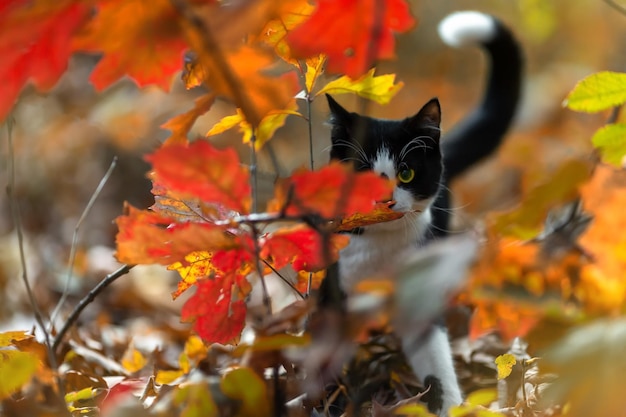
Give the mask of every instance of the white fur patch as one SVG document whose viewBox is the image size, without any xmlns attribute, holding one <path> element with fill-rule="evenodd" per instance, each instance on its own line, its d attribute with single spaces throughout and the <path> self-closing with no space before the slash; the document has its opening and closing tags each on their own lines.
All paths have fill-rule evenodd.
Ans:
<svg viewBox="0 0 626 417">
<path fill-rule="evenodd" d="M 396 177 L 395 165 L 393 160 L 388 149 L 383 146 L 378 152 L 375 158 L 372 162 L 372 167 L 373 171 L 379 174 L 385 174 L 388 178 L 392 179 Z"/>
<path fill-rule="evenodd" d="M 493 39 L 496 35 L 497 28 L 494 19 L 486 14 L 474 11 L 465 11 L 453 13 L 440 22 L 438 29 L 439 35 L 446 44 L 453 47 L 461 47 L 479 43 L 486 43 Z"/>
</svg>

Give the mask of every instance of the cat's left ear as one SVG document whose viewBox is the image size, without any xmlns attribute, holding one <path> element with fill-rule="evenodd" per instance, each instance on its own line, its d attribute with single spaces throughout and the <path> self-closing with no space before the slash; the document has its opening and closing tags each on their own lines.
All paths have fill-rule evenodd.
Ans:
<svg viewBox="0 0 626 417">
<path fill-rule="evenodd" d="M 433 98 L 422 107 L 419 112 L 405 121 L 411 128 L 418 129 L 428 129 L 432 130 L 431 136 L 434 140 L 439 141 L 440 134 L 441 110 L 439 102 L 437 98 Z"/>
<path fill-rule="evenodd" d="M 352 118 L 350 112 L 343 107 L 330 95 L 326 94 L 327 99 L 331 115 L 330 122 L 335 125 L 342 125 L 348 127 L 352 122 Z"/>
</svg>

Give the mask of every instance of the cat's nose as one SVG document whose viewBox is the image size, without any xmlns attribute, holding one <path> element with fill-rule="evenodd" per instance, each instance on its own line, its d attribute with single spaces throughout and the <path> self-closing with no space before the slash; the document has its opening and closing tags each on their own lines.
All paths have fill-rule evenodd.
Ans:
<svg viewBox="0 0 626 417">
<path fill-rule="evenodd" d="M 389 176 L 385 173 L 380 173 L 380 177 L 381 177 L 385 179 L 389 179 Z"/>
<path fill-rule="evenodd" d="M 393 208 L 396 204 L 396 202 L 394 201 L 392 202 L 388 205 L 389 210 L 390 209 L 394 209 Z"/>
</svg>

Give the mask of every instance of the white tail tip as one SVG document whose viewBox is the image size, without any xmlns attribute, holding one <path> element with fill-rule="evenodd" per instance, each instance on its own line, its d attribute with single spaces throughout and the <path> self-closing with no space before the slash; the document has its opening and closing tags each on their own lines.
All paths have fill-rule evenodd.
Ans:
<svg viewBox="0 0 626 417">
<path fill-rule="evenodd" d="M 444 42 L 450 46 L 455 47 L 460 47 L 488 42 L 496 36 L 497 30 L 496 21 L 490 16 L 481 12 L 471 11 L 463 11 L 451 14 L 441 21 L 438 27 L 439 35 Z"/>
</svg>

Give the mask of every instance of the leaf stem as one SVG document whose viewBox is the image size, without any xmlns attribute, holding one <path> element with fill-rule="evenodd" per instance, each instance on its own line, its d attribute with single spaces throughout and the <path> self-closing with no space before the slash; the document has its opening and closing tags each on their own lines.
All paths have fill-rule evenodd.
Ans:
<svg viewBox="0 0 626 417">
<path fill-rule="evenodd" d="M 96 297 L 99 294 L 107 287 L 120 277 L 128 273 L 135 265 L 123 265 L 122 267 L 103 278 L 77 305 L 67 319 L 57 335 L 52 346 L 52 350 L 56 351 L 58 348 L 65 335 L 77 320 L 81 313 Z"/>
</svg>

